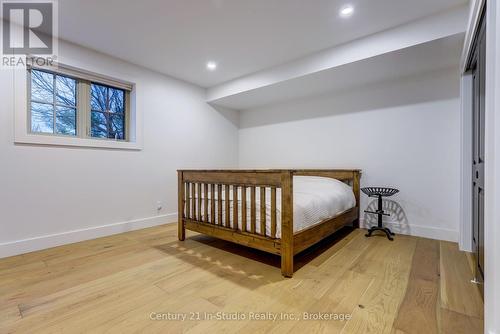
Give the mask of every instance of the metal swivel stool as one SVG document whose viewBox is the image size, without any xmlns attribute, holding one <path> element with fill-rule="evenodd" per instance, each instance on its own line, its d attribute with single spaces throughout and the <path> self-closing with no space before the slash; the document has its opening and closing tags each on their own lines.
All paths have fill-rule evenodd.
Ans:
<svg viewBox="0 0 500 334">
<path fill-rule="evenodd" d="M 393 237 L 391 237 L 396 235 L 388 228 L 382 226 L 382 220 L 383 216 L 391 216 L 384 212 L 382 205 L 382 197 L 388 197 L 393 195 L 399 192 L 398 189 L 382 187 L 366 187 L 361 189 L 364 193 L 370 197 L 374 197 L 378 198 L 378 209 L 375 211 L 365 210 L 364 213 L 374 214 L 378 215 L 378 225 L 370 228 L 365 236 L 367 237 L 371 237 L 373 232 L 378 230 L 378 231 L 384 231 L 389 240 L 393 241 Z"/>
</svg>

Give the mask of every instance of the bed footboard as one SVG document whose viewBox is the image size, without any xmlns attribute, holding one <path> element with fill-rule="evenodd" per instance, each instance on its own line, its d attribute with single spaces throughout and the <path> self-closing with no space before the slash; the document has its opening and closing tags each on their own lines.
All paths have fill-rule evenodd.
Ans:
<svg viewBox="0 0 500 334">
<path fill-rule="evenodd" d="M 291 277 L 293 273 L 293 255 L 306 247 L 303 236 L 297 239 L 298 245 L 294 244 L 293 219 L 293 175 L 311 175 L 331 177 L 352 183 L 357 202 L 356 212 L 359 212 L 359 170 L 178 170 L 178 236 L 181 241 L 185 239 L 185 230 L 187 229 L 254 248 L 281 256 L 281 270 L 284 277 Z M 360 215 L 351 213 L 349 217 L 350 223 L 355 222 Z M 309 243 L 314 238 L 306 238 Z"/>
<path fill-rule="evenodd" d="M 185 240 L 185 228 L 282 256 L 282 271 L 284 276 L 291 276 L 293 271 L 292 178 L 292 171 L 178 171 L 179 181 L 179 240 Z M 277 228 L 278 214 L 281 214 L 281 237 L 277 237 Z M 281 203 L 277 203 L 277 191 L 281 191 Z M 266 196 L 270 196 L 270 208 L 266 207 Z M 278 213 L 279 204 L 281 208 Z"/>
</svg>

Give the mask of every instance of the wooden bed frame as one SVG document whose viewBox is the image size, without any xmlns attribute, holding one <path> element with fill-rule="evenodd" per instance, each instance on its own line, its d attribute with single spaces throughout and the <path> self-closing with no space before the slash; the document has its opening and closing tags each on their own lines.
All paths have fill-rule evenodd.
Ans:
<svg viewBox="0 0 500 334">
<path fill-rule="evenodd" d="M 346 170 L 325 170 L 301 169 L 299 170 L 178 170 L 178 237 L 182 242 L 185 238 L 185 229 L 198 232 L 281 256 L 281 267 L 282 275 L 286 277 L 293 277 L 293 261 L 294 255 L 302 251 L 350 223 L 359 228 L 360 169 Z M 326 220 L 295 233 L 293 229 L 293 176 L 317 176 L 335 178 L 351 185 L 356 199 L 355 207 L 333 218 Z M 241 215 L 241 228 L 232 221 L 238 215 L 239 205 L 234 205 L 230 213 L 230 202 L 219 198 L 220 194 L 233 194 L 233 201 L 238 202 L 238 188 L 241 188 L 241 210 L 247 213 Z M 277 212 L 276 189 L 281 188 L 281 238 L 276 238 Z M 265 203 L 266 189 L 270 189 L 271 199 L 271 206 L 270 211 L 271 221 L 270 235 L 266 229 L 266 207 Z M 256 231 L 256 211 L 260 209 L 260 221 L 262 234 Z M 256 207 L 256 188 L 260 189 L 260 208 Z M 250 187 L 250 208 L 247 207 L 247 191 Z M 247 229 L 247 214 L 250 209 L 250 230 Z M 213 194 L 214 200 L 209 203 L 209 194 Z M 225 212 L 230 214 L 222 214 L 222 205 L 225 205 Z M 202 211 L 202 200 L 204 207 Z"/>
</svg>

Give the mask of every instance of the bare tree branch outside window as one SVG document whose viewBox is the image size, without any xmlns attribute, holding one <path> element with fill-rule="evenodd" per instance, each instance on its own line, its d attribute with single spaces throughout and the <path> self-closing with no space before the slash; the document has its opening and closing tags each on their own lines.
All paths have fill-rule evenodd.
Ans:
<svg viewBox="0 0 500 334">
<path fill-rule="evenodd" d="M 123 90 L 114 88 L 92 83 L 91 86 L 91 136 L 96 137 L 117 139 L 121 140 L 125 139 L 125 93 Z"/>
<path fill-rule="evenodd" d="M 31 69 L 31 97 L 30 102 L 31 132 L 36 133 L 59 134 L 73 136 L 77 136 L 77 111 L 77 93 L 79 84 L 85 84 L 78 80 L 64 75 L 36 69 Z M 90 101 L 85 101 L 90 107 L 90 115 L 85 113 L 80 116 L 85 117 L 84 124 L 86 124 L 87 116 L 90 120 L 90 137 L 120 140 L 125 140 L 126 112 L 125 98 L 126 94 L 124 90 L 96 83 L 90 83 Z"/>
<path fill-rule="evenodd" d="M 77 83 L 74 79 L 67 77 L 33 69 L 31 72 L 31 109 L 31 132 L 59 134 L 76 136 L 76 106 L 77 102 L 76 93 Z"/>
</svg>

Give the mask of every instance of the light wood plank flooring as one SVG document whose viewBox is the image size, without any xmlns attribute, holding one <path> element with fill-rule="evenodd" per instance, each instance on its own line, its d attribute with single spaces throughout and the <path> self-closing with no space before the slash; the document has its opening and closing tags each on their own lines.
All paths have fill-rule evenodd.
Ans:
<svg viewBox="0 0 500 334">
<path fill-rule="evenodd" d="M 292 279 L 281 278 L 278 257 L 190 232 L 185 242 L 177 242 L 175 223 L 55 248 L 0 260 L 0 333 L 268 333 L 468 333 L 482 333 L 483 304 L 477 288 L 470 283 L 472 273 L 466 254 L 459 252 L 456 244 L 400 235 L 392 243 L 383 237 L 364 238 L 364 230 L 345 229 L 296 257 L 296 271 Z M 304 311 L 309 316 L 331 316 L 329 320 L 304 320 Z M 350 314 L 350 320 L 341 320 L 334 318 Z M 268 317 L 263 320 L 254 320 L 257 316 Z"/>
</svg>

